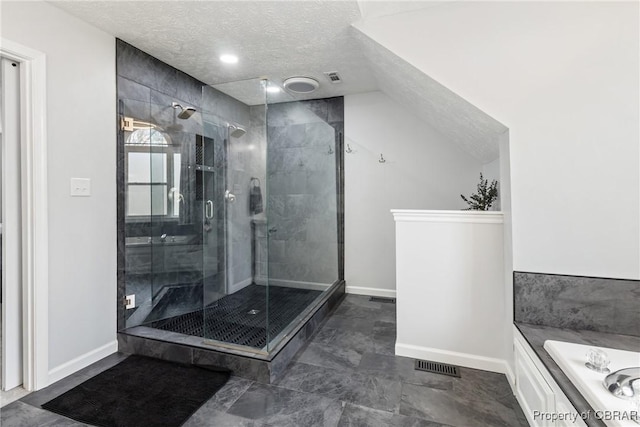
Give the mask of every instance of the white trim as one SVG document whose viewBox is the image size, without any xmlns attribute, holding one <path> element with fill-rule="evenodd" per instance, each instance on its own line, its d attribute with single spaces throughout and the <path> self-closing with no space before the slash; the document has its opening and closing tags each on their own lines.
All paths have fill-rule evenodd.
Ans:
<svg viewBox="0 0 640 427">
<path fill-rule="evenodd" d="M 239 291 L 252 283 L 253 281 L 251 277 L 237 283 L 233 284 L 229 286 L 229 293 L 234 293 Z"/>
<path fill-rule="evenodd" d="M 48 372 L 50 383 L 53 383 L 70 375 L 118 351 L 118 346 L 117 339 L 102 346 L 64 363 Z"/>
<path fill-rule="evenodd" d="M 3 38 L 0 41 L 0 55 L 21 63 L 21 121 L 23 245 L 23 285 L 24 365 L 23 388 L 32 391 L 48 386 L 48 223 L 47 178 L 46 109 L 46 57 L 43 53 Z"/>
<path fill-rule="evenodd" d="M 507 362 L 506 365 L 506 370 L 505 374 L 514 395 L 516 394 L 516 378 L 515 373 L 511 367 Z"/>
<path fill-rule="evenodd" d="M 508 366 L 505 360 L 469 354 L 405 344 L 396 343 L 395 348 L 396 355 L 456 365 L 477 369 L 505 374 L 508 372 Z"/>
<path fill-rule="evenodd" d="M 351 294 L 382 297 L 393 298 L 397 297 L 396 296 L 396 290 L 364 287 L 354 286 L 346 286 L 344 291 L 348 294 Z"/>
<path fill-rule="evenodd" d="M 310 282 L 298 281 L 279 279 L 274 279 L 256 278 L 256 284 L 261 285 L 268 285 L 293 288 L 313 290 L 323 291 L 331 287 L 331 284 L 320 283 L 316 282 Z"/>
<path fill-rule="evenodd" d="M 22 271 L 22 234 L 21 225 L 22 193 L 21 182 L 20 97 L 20 69 L 12 66 L 16 61 L 0 57 L 2 94 L 1 105 L 2 138 L 0 174 L 2 175 L 2 218 L 4 229 L 2 240 L 2 314 L 2 390 L 11 390 L 23 384 L 24 361 L 22 296 L 23 292 Z"/>
<path fill-rule="evenodd" d="M 464 211 L 442 210 L 405 210 L 393 209 L 391 212 L 396 222 L 430 222 L 463 223 L 480 223 L 503 224 L 503 213 L 498 211 Z"/>
</svg>

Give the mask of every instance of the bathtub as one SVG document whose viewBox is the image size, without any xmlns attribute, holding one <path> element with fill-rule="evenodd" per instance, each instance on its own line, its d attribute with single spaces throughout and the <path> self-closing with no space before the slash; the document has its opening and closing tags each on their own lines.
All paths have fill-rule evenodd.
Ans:
<svg viewBox="0 0 640 427">
<path fill-rule="evenodd" d="M 593 409 L 592 413 L 580 414 L 583 418 L 588 417 L 602 420 L 608 427 L 640 427 L 640 422 L 636 423 L 633 419 L 640 420 L 640 409 L 635 402 L 619 398 L 610 393 L 603 384 L 604 379 L 608 374 L 596 372 L 586 367 L 587 355 L 590 349 L 598 349 L 606 352 L 610 361 L 609 369 L 612 373 L 621 369 L 640 366 L 640 353 L 615 349 L 557 341 L 547 340 L 544 344 L 544 348 L 578 390 L 590 404 Z"/>
</svg>

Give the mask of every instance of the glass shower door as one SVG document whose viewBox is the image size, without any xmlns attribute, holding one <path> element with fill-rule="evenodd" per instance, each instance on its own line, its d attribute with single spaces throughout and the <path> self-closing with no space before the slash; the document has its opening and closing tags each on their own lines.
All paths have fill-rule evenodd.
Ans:
<svg viewBox="0 0 640 427">
<path fill-rule="evenodd" d="M 205 132 L 209 125 L 216 127 L 217 137 L 214 141 L 216 174 L 218 180 L 214 186 L 215 199 L 213 205 L 216 225 L 224 237 L 219 239 L 217 250 L 218 264 L 225 269 L 220 269 L 216 279 L 208 281 L 205 274 L 204 298 L 205 308 L 205 324 L 204 337 L 213 344 L 237 345 L 248 346 L 260 352 L 267 346 L 266 332 L 268 314 L 266 301 L 268 288 L 266 274 L 261 268 L 266 268 L 266 239 L 259 237 L 265 234 L 266 223 L 260 198 L 264 196 L 260 185 L 265 179 L 264 113 L 264 84 L 258 79 L 203 88 L 204 109 L 212 112 L 203 114 Z M 213 262 L 213 256 L 206 258 L 212 248 L 205 243 L 205 272 L 209 263 Z"/>
</svg>

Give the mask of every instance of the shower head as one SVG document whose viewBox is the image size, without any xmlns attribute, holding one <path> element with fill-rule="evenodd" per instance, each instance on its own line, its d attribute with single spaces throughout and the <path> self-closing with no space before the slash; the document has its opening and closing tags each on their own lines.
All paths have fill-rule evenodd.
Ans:
<svg viewBox="0 0 640 427">
<path fill-rule="evenodd" d="M 238 138 L 243 136 L 246 132 L 246 130 L 239 126 L 231 125 L 229 125 L 229 132 L 232 137 Z"/>
<path fill-rule="evenodd" d="M 181 110 L 178 114 L 178 118 L 183 119 L 187 119 L 191 117 L 196 111 L 196 109 L 192 107 L 188 106 L 183 106 L 177 102 L 173 102 L 171 106 L 175 109 L 179 109 Z"/>
</svg>

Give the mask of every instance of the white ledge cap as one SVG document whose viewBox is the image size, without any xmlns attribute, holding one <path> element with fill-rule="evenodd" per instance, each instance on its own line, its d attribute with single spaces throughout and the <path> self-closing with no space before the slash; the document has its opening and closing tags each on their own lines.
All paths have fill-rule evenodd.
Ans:
<svg viewBox="0 0 640 427">
<path fill-rule="evenodd" d="M 445 210 L 413 210 L 391 209 L 395 222 L 453 222 L 476 223 L 486 223 L 499 224 L 503 223 L 503 212 L 497 211 L 479 211 Z"/>
</svg>

